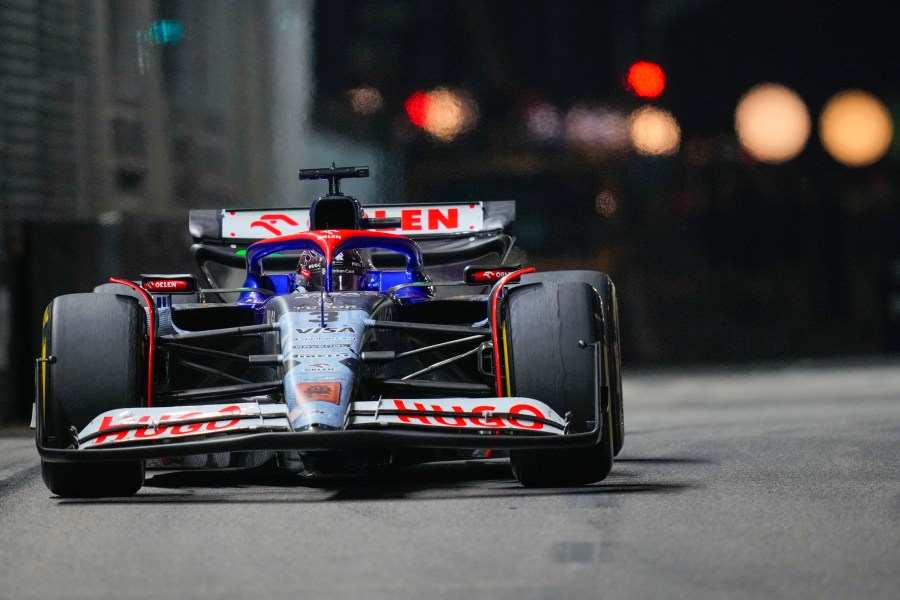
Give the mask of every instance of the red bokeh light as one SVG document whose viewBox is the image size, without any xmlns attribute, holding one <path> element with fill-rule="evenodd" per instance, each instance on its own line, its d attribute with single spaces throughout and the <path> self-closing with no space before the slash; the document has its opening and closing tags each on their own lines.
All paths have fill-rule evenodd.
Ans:
<svg viewBox="0 0 900 600">
<path fill-rule="evenodd" d="M 631 65 L 626 76 L 626 84 L 628 89 L 640 97 L 645 98 L 656 98 L 662 93 L 665 87 L 665 76 L 661 67 L 657 64 L 645 61 L 641 61 Z"/>
<path fill-rule="evenodd" d="M 431 101 L 428 94 L 422 91 L 416 91 L 406 99 L 404 106 L 410 122 L 415 126 L 421 128 L 425 126 Z"/>
</svg>

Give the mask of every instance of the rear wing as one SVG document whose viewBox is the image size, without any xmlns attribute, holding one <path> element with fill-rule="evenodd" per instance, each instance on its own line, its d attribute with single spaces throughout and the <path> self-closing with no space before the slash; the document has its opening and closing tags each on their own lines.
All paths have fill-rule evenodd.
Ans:
<svg viewBox="0 0 900 600">
<path fill-rule="evenodd" d="M 419 240 L 439 237 L 509 233 L 515 219 L 515 201 L 487 201 L 470 203 L 417 204 L 388 204 L 364 206 L 367 217 L 376 219 L 391 218 L 400 219 L 400 227 L 381 229 Z M 196 242 L 230 243 L 246 246 L 258 240 L 309 231 L 309 208 L 277 209 L 255 209 L 190 210 L 190 233 Z"/>
<path fill-rule="evenodd" d="M 525 255 L 514 247 L 513 227 L 515 220 L 515 201 L 481 201 L 468 203 L 388 204 L 364 206 L 366 217 L 376 219 L 399 219 L 400 227 L 379 229 L 409 237 L 417 241 L 422 250 L 425 269 L 435 281 L 462 280 L 464 266 L 476 264 L 496 265 L 521 263 Z M 211 262 L 233 268 L 244 269 L 246 248 L 257 240 L 309 231 L 309 208 L 277 209 L 255 209 L 190 210 L 190 232 L 195 242 L 191 249 L 191 254 L 206 274 L 205 263 Z M 373 257 L 376 267 L 402 267 L 402 260 L 377 251 Z M 285 268 L 295 267 L 296 259 L 285 257 Z M 277 263 L 278 257 L 269 260 Z"/>
</svg>

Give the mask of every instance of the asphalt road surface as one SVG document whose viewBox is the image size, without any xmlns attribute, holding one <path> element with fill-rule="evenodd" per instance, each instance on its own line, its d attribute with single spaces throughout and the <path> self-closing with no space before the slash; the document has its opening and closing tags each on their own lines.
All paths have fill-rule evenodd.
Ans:
<svg viewBox="0 0 900 600">
<path fill-rule="evenodd" d="M 483 464 L 451 463 L 412 468 L 394 475 L 308 487 L 291 476 L 277 474 L 150 472 L 145 488 L 133 499 L 72 501 L 53 498 L 41 483 L 37 456 L 27 432 L 7 428 L 0 440 L 0 598 L 219 598 L 504 599 L 527 600 L 570 599 L 834 598 L 844 600 L 900 597 L 900 366 L 843 364 L 712 372 L 626 373 L 626 445 L 608 480 L 579 489 L 532 490 L 519 487 L 502 459 Z"/>
</svg>

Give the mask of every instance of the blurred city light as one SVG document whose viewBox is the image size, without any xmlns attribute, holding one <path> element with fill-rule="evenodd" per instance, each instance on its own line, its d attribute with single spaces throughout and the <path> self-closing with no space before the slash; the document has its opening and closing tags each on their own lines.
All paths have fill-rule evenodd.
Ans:
<svg viewBox="0 0 900 600">
<path fill-rule="evenodd" d="M 617 198 L 610 190 L 601 190 L 595 198 L 595 209 L 597 213 L 607 218 L 611 218 L 615 216 L 618 210 L 619 203 Z"/>
<path fill-rule="evenodd" d="M 635 94 L 640 97 L 650 99 L 660 96 L 664 90 L 665 86 L 665 76 L 661 67 L 654 63 L 646 61 L 640 61 L 631 65 L 626 76 L 626 87 Z"/>
<path fill-rule="evenodd" d="M 373 114 L 379 111 L 383 108 L 383 98 L 380 92 L 375 88 L 366 86 L 349 90 L 348 93 L 352 109 L 358 114 L 367 115 Z"/>
<path fill-rule="evenodd" d="M 173 45 L 178 43 L 183 39 L 184 33 L 184 29 L 183 24 L 179 21 L 173 21 L 161 20 L 153 23 L 150 28 L 148 34 L 150 39 L 154 44 L 163 45 Z"/>
<path fill-rule="evenodd" d="M 405 109 L 411 123 L 415 126 L 420 128 L 424 128 L 430 103 L 429 95 L 423 91 L 417 91 L 408 97 L 405 103 Z"/>
<path fill-rule="evenodd" d="M 651 156 L 672 155 L 678 150 L 681 139 L 681 130 L 674 116 L 668 111 L 652 106 L 645 106 L 636 110 L 629 115 L 628 124 L 631 142 L 636 151 L 641 154 Z"/>
<path fill-rule="evenodd" d="M 461 133 L 470 129 L 475 123 L 477 119 L 477 111 L 473 99 L 464 93 L 440 87 L 429 94 L 429 101 L 424 129 L 437 138 L 444 141 L 450 141 Z"/>
<path fill-rule="evenodd" d="M 893 124 L 889 112 L 883 103 L 870 94 L 859 90 L 847 90 L 834 95 L 826 104 L 819 118 L 819 136 L 824 147 L 833 158 L 844 165 L 853 167 L 870 165 L 882 158 L 890 146 L 893 136 Z"/>
<path fill-rule="evenodd" d="M 741 144 L 752 156 L 761 161 L 771 163 L 782 163 L 794 157 L 804 148 L 811 131 L 811 119 L 805 103 L 796 93 L 783 85 L 771 83 L 763 83 L 752 88 L 739 100 L 735 113 L 735 128 Z"/>
<path fill-rule="evenodd" d="M 596 107 L 576 106 L 567 113 L 565 119 L 565 133 L 566 141 L 585 150 L 607 152 L 623 151 L 627 149 L 629 136 L 627 118 L 622 112 L 606 107 Z"/>
<path fill-rule="evenodd" d="M 447 88 L 438 88 L 429 92 L 417 91 L 406 99 L 405 108 L 410 122 L 417 127 L 422 128 L 434 137 L 442 141 L 448 142 L 453 140 L 460 134 L 471 129 L 477 123 L 478 111 L 475 101 L 468 93 Z"/>
<path fill-rule="evenodd" d="M 529 135 L 534 139 L 540 141 L 547 141 L 556 139 L 560 137 L 562 133 L 562 118 L 558 110 L 552 105 L 548 103 L 540 103 L 529 106 L 525 112 L 525 122 Z"/>
</svg>

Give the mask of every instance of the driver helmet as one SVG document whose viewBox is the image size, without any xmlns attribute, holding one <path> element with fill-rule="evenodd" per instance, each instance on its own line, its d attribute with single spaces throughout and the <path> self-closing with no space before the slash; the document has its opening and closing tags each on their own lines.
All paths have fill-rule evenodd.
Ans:
<svg viewBox="0 0 900 600">
<path fill-rule="evenodd" d="M 364 258 L 361 252 L 356 250 L 349 250 L 337 255 L 332 261 L 331 286 L 331 291 L 355 291 L 359 289 L 366 274 L 368 261 Z M 301 255 L 298 266 L 297 283 L 308 291 L 318 291 L 323 289 L 323 280 L 325 268 L 324 257 L 317 253 L 308 251 L 304 251 Z"/>
</svg>

